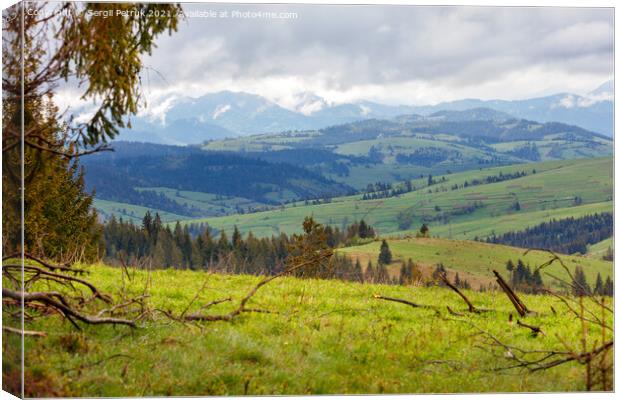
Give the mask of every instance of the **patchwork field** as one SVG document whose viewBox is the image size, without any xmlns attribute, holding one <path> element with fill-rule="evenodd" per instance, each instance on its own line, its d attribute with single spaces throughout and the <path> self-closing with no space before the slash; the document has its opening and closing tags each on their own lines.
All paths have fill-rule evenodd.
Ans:
<svg viewBox="0 0 620 400">
<path fill-rule="evenodd" d="M 207 222 L 214 228 L 231 231 L 235 225 L 244 232 L 251 231 L 258 236 L 268 236 L 282 232 L 290 233 L 299 231 L 299 221 L 310 214 L 319 222 L 336 226 L 344 226 L 356 220 L 365 219 L 382 235 L 403 234 L 417 230 L 423 221 L 432 220 L 428 223 L 432 234 L 463 239 L 520 229 L 554 218 L 583 215 L 596 212 L 609 211 L 612 207 L 613 184 L 612 158 L 566 160 L 524 165 L 517 165 L 445 175 L 435 177 L 438 183 L 429 187 L 421 187 L 425 179 L 419 179 L 413 182 L 420 189 L 399 196 L 373 200 L 361 200 L 361 195 L 335 198 L 329 203 L 316 205 L 291 204 L 274 211 L 184 221 L 184 223 Z M 520 172 L 527 172 L 526 176 L 520 178 L 451 190 L 452 186 L 491 176 Z M 409 228 L 403 229 L 402 213 L 409 214 Z M 461 211 L 475 203 L 480 206 L 471 212 Z M 519 211 L 513 208 L 518 201 Z"/>
</svg>

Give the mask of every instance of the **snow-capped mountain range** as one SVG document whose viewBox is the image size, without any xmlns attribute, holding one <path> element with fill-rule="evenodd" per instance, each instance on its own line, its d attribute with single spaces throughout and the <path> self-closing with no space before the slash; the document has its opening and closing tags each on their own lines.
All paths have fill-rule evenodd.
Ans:
<svg viewBox="0 0 620 400">
<path fill-rule="evenodd" d="M 549 96 L 522 100 L 490 100 L 466 99 L 425 106 L 389 105 L 366 101 L 342 104 L 332 104 L 314 93 L 302 92 L 295 96 L 295 105 L 291 108 L 285 108 L 263 97 L 249 93 L 225 91 L 207 94 L 198 98 L 183 97 L 166 99 L 150 112 L 132 118 L 132 129 L 124 129 L 119 136 L 119 140 L 183 145 L 200 143 L 210 140 L 264 133 L 314 129 L 366 119 L 387 119 L 410 114 L 429 116 L 440 111 L 463 111 L 472 109 L 485 108 L 508 114 L 513 117 L 544 122 L 556 121 L 574 125 L 609 136 L 613 136 L 613 117 L 614 85 L 612 80 L 585 95 L 562 93 Z"/>
</svg>

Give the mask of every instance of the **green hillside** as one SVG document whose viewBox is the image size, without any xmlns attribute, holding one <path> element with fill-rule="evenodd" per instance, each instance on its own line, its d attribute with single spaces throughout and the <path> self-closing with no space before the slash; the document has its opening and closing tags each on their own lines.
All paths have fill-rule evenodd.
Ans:
<svg viewBox="0 0 620 400">
<path fill-rule="evenodd" d="M 587 158 L 606 156 L 613 154 L 613 142 L 609 138 L 570 125 L 501 118 L 497 119 L 477 115 L 450 117 L 453 111 L 426 118 L 418 115 L 406 116 L 389 120 L 366 120 L 326 128 L 315 131 L 289 132 L 210 141 L 204 144 L 203 150 L 248 153 L 258 157 L 269 157 L 275 153 L 309 148 L 326 150 L 345 157 L 363 157 L 367 160 L 340 159 L 338 169 L 333 164 L 317 161 L 310 168 L 328 177 L 359 189 L 377 181 L 389 182 L 413 178 L 421 174 L 438 174 L 475 169 L 479 167 L 564 159 Z M 346 173 L 342 173 L 342 165 L 346 166 Z"/>
<path fill-rule="evenodd" d="M 29 323 L 29 329 L 46 331 L 46 337 L 25 336 L 25 373 L 29 380 L 29 389 L 34 397 L 80 396 L 84 397 L 258 395 L 300 394 L 522 392 L 577 391 L 585 388 L 583 367 L 571 362 L 533 375 L 521 370 L 501 374 L 492 370 L 510 364 L 510 360 L 492 353 L 472 324 L 506 342 L 525 349 L 556 348 L 558 335 L 566 343 L 578 348 L 580 325 L 556 298 L 540 295 L 522 295 L 523 301 L 539 314 L 526 317 L 527 323 L 544 327 L 545 335 L 533 337 L 528 330 L 507 321 L 515 309 L 503 293 L 465 291 L 477 306 L 495 311 L 456 317 L 448 314 L 446 307 L 465 313 L 465 304 L 449 289 L 359 284 L 311 279 L 281 278 L 265 286 L 251 300 L 248 306 L 269 310 L 274 313 L 244 313 L 232 321 L 195 324 L 175 322 L 156 312 L 142 321 L 138 329 L 107 326 L 85 326 L 80 332 L 56 315 Z M 179 314 L 188 307 L 192 313 L 210 301 L 230 296 L 234 299 L 209 309 L 210 313 L 226 313 L 259 281 L 259 277 L 210 274 L 199 272 L 171 270 L 131 270 L 132 280 L 123 279 L 123 269 L 98 266 L 89 266 L 89 279 L 105 292 L 116 297 L 142 295 L 148 280 L 149 307 Z M 401 298 L 437 307 L 438 311 L 377 300 L 375 294 Z M 16 344 L 6 347 L 7 352 L 18 350 L 20 337 L 3 331 L 3 341 Z M 590 343 L 601 338 L 594 330 L 589 336 Z"/>
<path fill-rule="evenodd" d="M 602 259 L 608 252 L 610 248 L 613 252 L 614 246 L 614 241 L 613 236 L 600 242 L 594 244 L 588 247 L 587 256 L 597 259 Z"/>
<path fill-rule="evenodd" d="M 206 219 L 186 220 L 185 223 L 205 221 L 217 229 L 232 230 L 236 224 L 243 232 L 251 231 L 260 236 L 296 232 L 304 216 L 313 215 L 318 222 L 342 227 L 355 220 L 364 219 L 376 228 L 381 235 L 403 233 L 416 230 L 424 220 L 431 228 L 432 234 L 448 237 L 471 238 L 522 228 L 554 218 L 573 215 L 578 216 L 590 213 L 610 210 L 613 191 L 612 158 L 592 159 L 568 160 L 492 168 L 434 177 L 439 183 L 403 195 L 376 200 L 362 200 L 360 195 L 336 198 L 330 203 L 317 205 L 291 204 L 273 211 Z M 526 172 L 526 176 L 494 183 L 466 187 L 452 190 L 452 186 L 491 176 L 504 175 L 521 171 Z M 413 183 L 418 187 L 424 185 L 425 179 L 419 179 Z M 514 204 L 519 202 L 520 211 L 514 210 Z M 475 209 L 467 212 L 472 205 L 477 205 Z"/>
<path fill-rule="evenodd" d="M 146 188 L 136 188 L 136 190 L 143 191 L 150 191 L 162 194 L 168 198 L 178 203 L 201 210 L 204 214 L 216 216 L 235 213 L 240 209 L 267 207 L 267 204 L 240 197 L 219 195 L 208 193 L 189 191 L 160 187 L 150 187 Z"/>
<path fill-rule="evenodd" d="M 95 198 L 93 204 L 100 216 L 106 219 L 110 218 L 113 214 L 117 218 L 122 218 L 126 221 L 131 221 L 137 224 L 141 223 L 142 219 L 148 210 L 153 214 L 157 212 L 160 215 L 162 222 L 171 222 L 184 219 L 189 217 L 154 208 L 140 206 L 132 204 L 111 201 Z"/>
<path fill-rule="evenodd" d="M 491 270 L 496 269 L 508 277 L 508 272 L 505 267 L 507 261 L 512 260 L 515 264 L 519 258 L 534 268 L 549 260 L 549 253 L 540 251 L 532 251 L 525 255 L 525 249 L 473 241 L 453 240 L 437 238 L 408 238 L 387 240 L 394 258 L 389 268 L 392 275 L 397 276 L 402 262 L 410 258 L 421 266 L 428 276 L 438 263 L 442 263 L 449 271 L 459 272 L 461 279 L 466 278 L 474 288 L 493 282 Z M 577 266 L 582 266 L 589 284 L 593 287 L 598 272 L 602 277 L 604 281 L 607 276 L 613 278 L 613 263 L 592 258 L 574 255 L 565 255 L 562 260 L 571 271 Z M 376 265 L 381 241 L 375 241 L 364 245 L 339 249 L 338 252 L 349 255 L 352 259 L 359 259 L 363 266 L 367 265 L 369 259 Z M 548 267 L 543 270 L 562 279 L 569 279 L 559 264 Z M 543 280 L 547 286 L 560 286 L 560 282 L 542 273 Z"/>
</svg>

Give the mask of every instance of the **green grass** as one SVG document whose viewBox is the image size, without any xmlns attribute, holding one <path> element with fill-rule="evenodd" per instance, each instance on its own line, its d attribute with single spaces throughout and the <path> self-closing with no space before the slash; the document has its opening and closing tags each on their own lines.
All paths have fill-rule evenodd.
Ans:
<svg viewBox="0 0 620 400">
<path fill-rule="evenodd" d="M 596 137 L 590 138 L 586 144 L 581 141 L 570 141 L 555 137 L 558 135 L 549 135 L 543 140 L 539 140 L 535 142 L 537 148 L 543 160 L 557 159 L 559 154 L 563 158 L 598 157 L 604 154 L 612 154 L 613 150 L 610 145 L 609 140 Z M 531 143 L 527 141 L 516 141 L 512 142 L 506 142 L 489 145 L 499 152 L 505 152 L 510 151 Z M 559 146 L 561 146 L 561 150 L 558 155 L 551 152 Z"/>
<path fill-rule="evenodd" d="M 435 393 L 577 391 L 585 388 L 583 367 L 570 363 L 535 374 L 518 371 L 495 372 L 491 369 L 506 365 L 509 361 L 479 346 L 482 339 L 469 324 L 453 320 L 464 319 L 509 343 L 523 348 L 564 350 L 556 335 L 572 346 L 578 343 L 579 325 L 560 302 L 549 296 L 524 295 L 523 300 L 537 315 L 525 318 L 528 323 L 543 327 L 547 335 L 533 338 L 527 330 L 508 323 L 509 314 L 515 314 L 511 302 L 500 292 L 466 292 L 477 306 L 496 311 L 459 318 L 448 315 L 445 306 L 464 313 L 464 305 L 454 292 L 441 288 L 366 285 L 336 281 L 302 280 L 284 277 L 264 286 L 247 305 L 279 312 L 275 314 L 243 314 L 233 321 L 189 325 L 158 318 L 133 331 L 127 327 L 85 326 L 79 333 L 67 322 L 53 316 L 27 324 L 27 328 L 46 331 L 45 338 L 25 337 L 26 385 L 34 396 L 169 396 L 391 393 Z M 202 272 L 159 270 L 151 273 L 149 306 L 181 313 L 206 281 L 206 287 L 189 311 L 194 311 L 207 301 L 230 296 L 237 302 L 260 278 L 249 276 L 208 275 Z M 106 292 L 118 296 L 122 280 L 122 270 L 99 265 L 89 267 L 89 279 Z M 376 293 L 440 307 L 439 312 L 373 299 Z M 142 294 L 147 277 L 146 271 L 137 271 L 131 282 L 124 280 L 128 295 Z M 5 357 L 18 348 L 19 337 L 3 332 Z M 226 302 L 209 311 L 215 313 L 230 311 L 234 305 Z M 594 328 L 589 335 L 590 342 L 601 338 Z M 551 314 L 551 305 L 559 312 Z"/>
<path fill-rule="evenodd" d="M 189 217 L 172 213 L 154 208 L 145 207 L 131 204 L 105 200 L 94 198 L 94 206 L 102 217 L 107 218 L 111 217 L 113 215 L 117 218 L 122 218 L 126 221 L 131 221 L 135 223 L 141 223 L 143 218 L 147 211 L 150 211 L 152 214 L 159 213 L 160 217 L 163 222 L 172 222 L 185 219 Z"/>
<path fill-rule="evenodd" d="M 514 230 L 564 216 L 578 215 L 610 209 L 613 191 L 612 158 L 557 161 L 501 167 L 444 175 L 447 181 L 400 196 L 377 200 L 362 201 L 360 195 L 336 198 L 331 203 L 305 206 L 301 204 L 288 205 L 282 209 L 250 214 L 186 221 L 191 222 L 205 221 L 215 228 L 231 231 L 236 224 L 244 233 L 250 231 L 259 236 L 269 236 L 273 234 L 299 232 L 302 219 L 312 214 L 319 223 L 342 226 L 363 218 L 372 225 L 383 235 L 401 232 L 399 213 L 406 210 L 413 213 L 411 229 L 416 229 L 421 225 L 422 217 L 438 217 L 475 201 L 483 203 L 483 207 L 470 214 L 449 217 L 448 225 L 437 221 L 430 223 L 432 233 L 448 237 L 451 229 L 453 237 L 469 238 Z M 517 171 L 525 171 L 530 174 L 522 178 L 484 185 L 474 186 L 452 191 L 450 186 L 479 178 L 497 175 L 500 171 L 505 174 Z M 517 200 L 521 206 L 521 211 L 517 212 L 510 209 Z M 576 207 L 574 199 L 578 195 L 582 200 L 582 204 Z M 414 184 L 420 188 L 424 179 L 418 179 Z M 440 211 L 435 211 L 435 206 L 440 206 Z M 531 173 L 534 168 L 537 174 Z M 441 180 L 441 175 L 435 178 Z"/>
<path fill-rule="evenodd" d="M 143 191 L 151 191 L 165 195 L 168 198 L 180 204 L 199 209 L 205 215 L 219 216 L 231 214 L 236 212 L 238 207 L 245 209 L 249 207 L 258 207 L 265 206 L 265 204 L 239 197 L 227 196 L 219 196 L 212 193 L 178 190 L 170 188 L 160 187 L 147 187 L 143 188 L 136 188 L 136 190 Z"/>
<path fill-rule="evenodd" d="M 450 270 L 458 271 L 462 277 L 468 278 L 475 288 L 481 283 L 485 285 L 493 281 L 492 269 L 497 270 L 507 278 L 508 272 L 505 267 L 506 261 L 511 260 L 516 264 L 517 260 L 521 259 L 533 268 L 543 264 L 550 259 L 550 253 L 539 251 L 532 251 L 525 255 L 525 249 L 501 245 L 483 243 L 474 241 L 454 240 L 435 238 L 408 238 L 387 240 L 394 258 L 393 263 L 390 267 L 393 274 L 397 274 L 402 261 L 406 261 L 410 258 L 415 262 L 432 270 L 440 262 Z M 575 255 L 566 255 L 561 257 L 566 266 L 573 272 L 577 265 L 583 268 L 589 283 L 592 287 L 599 272 L 604 281 L 608 275 L 613 279 L 613 263 L 597 259 Z M 375 241 L 364 245 L 339 249 L 338 251 L 348 255 L 353 259 L 360 259 L 364 267 L 370 259 L 375 265 L 379 256 L 380 241 Z M 545 273 L 551 274 L 561 279 L 570 281 L 567 275 L 557 262 L 542 271 L 543 280 L 547 286 L 560 287 L 560 282 Z"/>
<path fill-rule="evenodd" d="M 610 247 L 613 251 L 614 245 L 614 241 L 612 237 L 599 242 L 588 246 L 588 250 L 587 255 L 588 257 L 597 258 L 602 258 L 607 252 Z"/>
<path fill-rule="evenodd" d="M 477 220 L 471 220 L 458 223 L 437 226 L 433 227 L 433 234 L 444 237 L 458 239 L 467 239 L 484 238 L 496 234 L 498 235 L 506 232 L 522 230 L 540 223 L 549 221 L 552 219 L 562 219 L 572 217 L 576 218 L 597 213 L 609 212 L 613 212 L 613 202 L 594 203 L 578 206 L 543 210 L 528 212 L 522 212 L 492 217 L 481 218 Z M 394 232 L 393 235 L 399 236 L 415 234 L 415 230 Z"/>
</svg>

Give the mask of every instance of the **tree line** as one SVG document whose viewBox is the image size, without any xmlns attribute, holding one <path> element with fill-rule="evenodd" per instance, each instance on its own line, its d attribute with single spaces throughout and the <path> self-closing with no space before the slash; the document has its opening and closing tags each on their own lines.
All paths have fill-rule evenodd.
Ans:
<svg viewBox="0 0 620 400">
<path fill-rule="evenodd" d="M 586 253 L 589 245 L 605 240 L 613 235 L 613 215 L 609 213 L 598 213 L 577 218 L 572 217 L 558 220 L 552 220 L 518 232 L 509 232 L 498 236 L 494 235 L 486 239 L 487 243 L 502 244 L 525 248 L 540 248 L 566 254 Z"/>
<path fill-rule="evenodd" d="M 147 211 L 140 226 L 113 216 L 103 227 L 104 261 L 113 264 L 118 264 L 119 260 L 138 264 L 147 261 L 155 268 L 206 269 L 230 273 L 265 274 L 273 274 L 280 270 L 290 253 L 289 249 L 294 235 L 282 234 L 268 238 L 258 238 L 251 231 L 244 237 L 236 226 L 230 237 L 223 229 L 217 233 L 206 224 L 190 226 L 178 223 L 172 228 L 162 222 L 159 214 L 153 215 Z M 329 226 L 321 226 L 321 233 L 324 237 L 325 246 L 332 248 L 348 245 L 361 239 L 371 239 L 375 237 L 374 228 L 362 220 L 348 225 L 345 229 Z M 341 264 L 345 261 L 339 260 Z"/>
<path fill-rule="evenodd" d="M 518 171 L 513 173 L 509 173 L 505 174 L 500 171 L 498 175 L 487 176 L 483 178 L 477 178 L 467 181 L 467 180 L 460 184 L 455 184 L 451 186 L 451 190 L 456 190 L 466 188 L 473 186 L 496 183 L 508 180 L 517 179 L 528 175 L 525 171 Z M 532 174 L 536 174 L 536 170 L 532 170 Z"/>
</svg>

